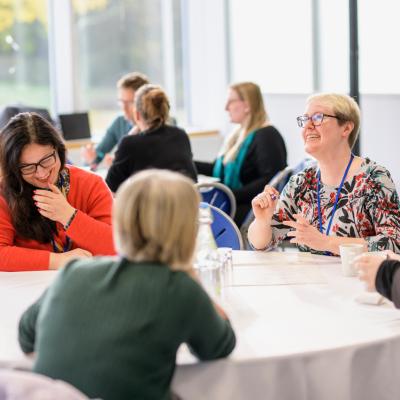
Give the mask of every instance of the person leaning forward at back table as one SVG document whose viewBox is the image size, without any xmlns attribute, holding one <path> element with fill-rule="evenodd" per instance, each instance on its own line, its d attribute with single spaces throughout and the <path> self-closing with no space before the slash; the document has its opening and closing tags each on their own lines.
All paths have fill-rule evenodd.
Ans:
<svg viewBox="0 0 400 400">
<path fill-rule="evenodd" d="M 171 171 L 147 170 L 136 174 L 122 185 L 117 194 L 113 216 L 116 246 L 121 258 L 96 257 L 90 260 L 76 260 L 67 264 L 54 283 L 41 298 L 23 314 L 19 328 L 19 341 L 24 353 L 35 353 L 34 371 L 70 383 L 92 398 L 101 398 L 105 400 L 146 399 L 166 400 L 173 398 L 169 388 L 175 368 L 177 348 L 183 343 L 187 343 L 193 353 L 203 361 L 226 357 L 235 348 L 235 336 L 229 321 L 223 310 L 211 300 L 194 277 L 193 260 L 197 231 L 199 196 L 191 180 Z"/>
<path fill-rule="evenodd" d="M 60 135 L 44 118 L 34 113 L 21 113 L 12 118 L 0 134 L 0 157 L 2 176 L 0 187 L 0 270 L 12 271 L 57 269 L 70 258 L 115 254 L 112 237 L 111 219 L 112 195 L 103 180 L 97 175 L 69 165 L 65 165 L 66 150 Z"/>
<path fill-rule="evenodd" d="M 112 192 L 116 192 L 120 185 L 133 174 L 145 169 L 153 168 L 166 169 L 179 172 L 196 181 L 197 177 L 197 172 L 193 162 L 190 142 L 187 133 L 182 129 L 167 124 L 170 108 L 169 101 L 166 94 L 160 86 L 148 84 L 141 87 L 136 93 L 134 110 L 136 124 L 140 131 L 138 134 L 124 137 L 119 144 L 113 163 L 107 174 L 106 181 Z"/>
<path fill-rule="evenodd" d="M 308 168 L 291 178 L 280 196 L 274 188 L 266 186 L 263 192 L 256 196 L 252 202 L 255 219 L 249 228 L 249 240 L 255 249 L 271 249 L 287 236 L 292 237 L 291 242 L 297 244 L 300 250 L 323 254 L 339 254 L 339 244 L 354 243 L 364 244 L 370 251 L 389 249 L 400 253 L 400 217 L 399 198 L 389 172 L 383 167 L 368 159 L 355 156 L 351 150 L 357 138 L 360 121 L 360 112 L 357 104 L 350 96 L 339 94 L 317 94 L 308 98 L 305 114 L 296 119 L 302 129 L 305 151 L 317 160 L 317 166 Z"/>
<path fill-rule="evenodd" d="M 138 131 L 134 125 L 133 106 L 136 91 L 145 84 L 149 83 L 148 78 L 142 74 L 137 72 L 133 72 L 123 76 L 117 83 L 118 95 L 118 103 L 124 114 L 116 117 L 107 130 L 103 138 L 96 148 L 92 145 L 85 146 L 82 150 L 82 156 L 85 162 L 90 166 L 92 170 L 96 170 L 98 166 L 106 155 L 111 152 L 113 148 L 117 145 L 122 138 L 129 133 L 137 133 Z"/>
</svg>

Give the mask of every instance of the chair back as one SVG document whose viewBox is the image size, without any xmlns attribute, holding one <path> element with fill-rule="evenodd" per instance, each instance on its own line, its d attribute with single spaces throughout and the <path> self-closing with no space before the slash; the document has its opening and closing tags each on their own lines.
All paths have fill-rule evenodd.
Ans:
<svg viewBox="0 0 400 400">
<path fill-rule="evenodd" d="M 236 200 L 233 193 L 230 188 L 223 184 L 218 182 L 197 183 L 196 186 L 202 198 L 202 201 L 220 209 L 227 214 L 232 218 L 234 218 L 236 211 Z"/>
<path fill-rule="evenodd" d="M 46 109 L 28 106 L 22 105 L 11 105 L 13 106 L 8 106 L 3 109 L 0 113 L 0 130 L 8 123 L 11 118 L 20 113 L 25 112 L 36 112 L 48 121 L 53 125 L 55 124 L 50 115 L 49 111 Z"/>
<path fill-rule="evenodd" d="M 13 370 L 0 369 L 0 399 L 3 400 L 64 400 L 89 400 L 88 397 L 68 383 L 60 380 L 54 380 L 46 376 L 40 375 L 32 372 Z"/>
<path fill-rule="evenodd" d="M 217 245 L 217 247 L 229 247 L 235 250 L 243 250 L 243 241 L 239 230 L 234 221 L 223 211 L 213 205 L 209 205 L 212 213 L 213 218 L 213 222 L 211 226 L 212 231 Z"/>
</svg>

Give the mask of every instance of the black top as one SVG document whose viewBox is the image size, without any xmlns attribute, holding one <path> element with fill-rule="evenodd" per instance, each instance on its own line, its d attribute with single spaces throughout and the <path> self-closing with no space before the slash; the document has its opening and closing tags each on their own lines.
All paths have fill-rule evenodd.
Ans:
<svg viewBox="0 0 400 400">
<path fill-rule="evenodd" d="M 165 125 L 157 129 L 123 137 L 120 142 L 112 165 L 107 174 L 106 181 L 112 192 L 116 192 L 119 186 L 129 177 L 133 174 L 142 170 L 151 168 L 166 169 L 182 173 L 195 181 L 197 180 L 197 173 L 192 158 L 192 154 L 189 139 L 185 131 L 176 127 Z"/>
<path fill-rule="evenodd" d="M 400 261 L 394 260 L 389 259 L 382 262 L 378 270 L 375 283 L 377 291 L 384 296 L 395 303 L 396 308 L 400 308 Z"/>
<path fill-rule="evenodd" d="M 239 189 L 233 190 L 238 206 L 238 214 L 245 214 L 239 216 L 234 220 L 240 221 L 251 208 L 251 202 L 254 197 L 263 190 L 264 186 L 272 179 L 275 174 L 287 166 L 286 158 L 287 154 L 284 140 L 278 130 L 274 127 L 270 125 L 257 130 L 243 162 L 240 174 L 240 179 L 243 186 Z M 206 175 L 212 175 L 214 163 L 196 162 L 196 166 L 199 173 Z"/>
</svg>

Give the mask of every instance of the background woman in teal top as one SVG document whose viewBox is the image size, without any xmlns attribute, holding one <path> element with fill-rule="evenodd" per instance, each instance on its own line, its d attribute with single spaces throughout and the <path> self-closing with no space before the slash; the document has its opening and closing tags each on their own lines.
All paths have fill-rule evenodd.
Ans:
<svg viewBox="0 0 400 400">
<path fill-rule="evenodd" d="M 112 399 L 170 399 L 172 395 L 169 386 L 174 373 L 177 348 L 183 343 L 187 343 L 193 352 L 203 361 L 227 356 L 235 347 L 235 335 L 223 310 L 211 301 L 194 276 L 192 261 L 196 238 L 199 197 L 190 180 L 175 172 L 154 170 L 146 170 L 137 174 L 122 185 L 117 195 L 114 213 L 114 230 L 116 246 L 121 258 L 98 258 L 90 260 L 76 260 L 66 265 L 53 284 L 41 298 L 24 313 L 20 322 L 19 335 L 20 345 L 25 353 L 35 353 L 34 371 L 72 384 L 91 398 Z"/>
<path fill-rule="evenodd" d="M 254 196 L 261 191 L 276 173 L 286 167 L 286 148 L 283 138 L 276 128 L 271 125 L 265 109 L 262 94 L 259 86 L 251 82 L 242 82 L 230 86 L 225 109 L 229 114 L 231 122 L 240 125 L 226 140 L 217 158 L 214 163 L 196 162 L 198 173 L 220 178 L 221 182 L 231 188 L 237 201 L 237 211 L 234 219 L 239 226 L 251 208 L 251 201 Z"/>
</svg>

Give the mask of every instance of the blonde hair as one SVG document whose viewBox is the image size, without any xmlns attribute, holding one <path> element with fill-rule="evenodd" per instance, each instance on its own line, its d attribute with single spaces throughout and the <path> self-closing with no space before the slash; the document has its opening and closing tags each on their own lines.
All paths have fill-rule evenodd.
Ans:
<svg viewBox="0 0 400 400">
<path fill-rule="evenodd" d="M 333 113 L 338 119 L 338 124 L 341 126 L 348 122 L 352 122 L 354 126 L 352 131 L 348 137 L 348 141 L 350 148 L 353 148 L 358 136 L 360 128 L 360 110 L 358 105 L 354 99 L 346 94 L 330 93 L 318 93 L 308 97 L 307 104 L 314 102 L 318 102 L 332 108 Z"/>
<path fill-rule="evenodd" d="M 141 116 L 146 125 L 151 129 L 155 129 L 165 124 L 168 119 L 170 107 L 169 101 L 165 93 L 161 87 L 156 85 L 146 84 L 137 91 L 135 97 L 135 106 L 136 110 Z"/>
<path fill-rule="evenodd" d="M 141 73 L 137 72 L 133 72 L 125 75 L 120 78 L 117 83 L 117 88 L 120 89 L 130 89 L 134 91 L 135 92 L 142 86 L 149 83 L 148 77 Z"/>
<path fill-rule="evenodd" d="M 167 265 L 173 270 L 181 270 L 190 271 L 192 267 L 191 263 L 194 251 L 197 232 L 197 226 L 199 202 L 199 195 L 190 180 L 178 173 L 165 170 L 150 169 L 138 173 L 123 183 L 116 196 L 113 218 L 115 243 L 118 253 L 135 262 L 149 261 L 162 263 Z"/>
<path fill-rule="evenodd" d="M 251 132 L 262 127 L 269 119 L 268 115 L 265 109 L 262 94 L 259 86 L 252 82 L 243 82 L 239 83 L 233 84 L 229 88 L 238 94 L 239 98 L 247 103 L 249 108 L 249 117 L 244 126 L 242 126 L 231 134 L 228 138 L 222 150 L 221 155 L 225 155 L 223 160 L 224 164 L 235 159 L 239 150 L 241 145 L 248 135 Z"/>
</svg>

